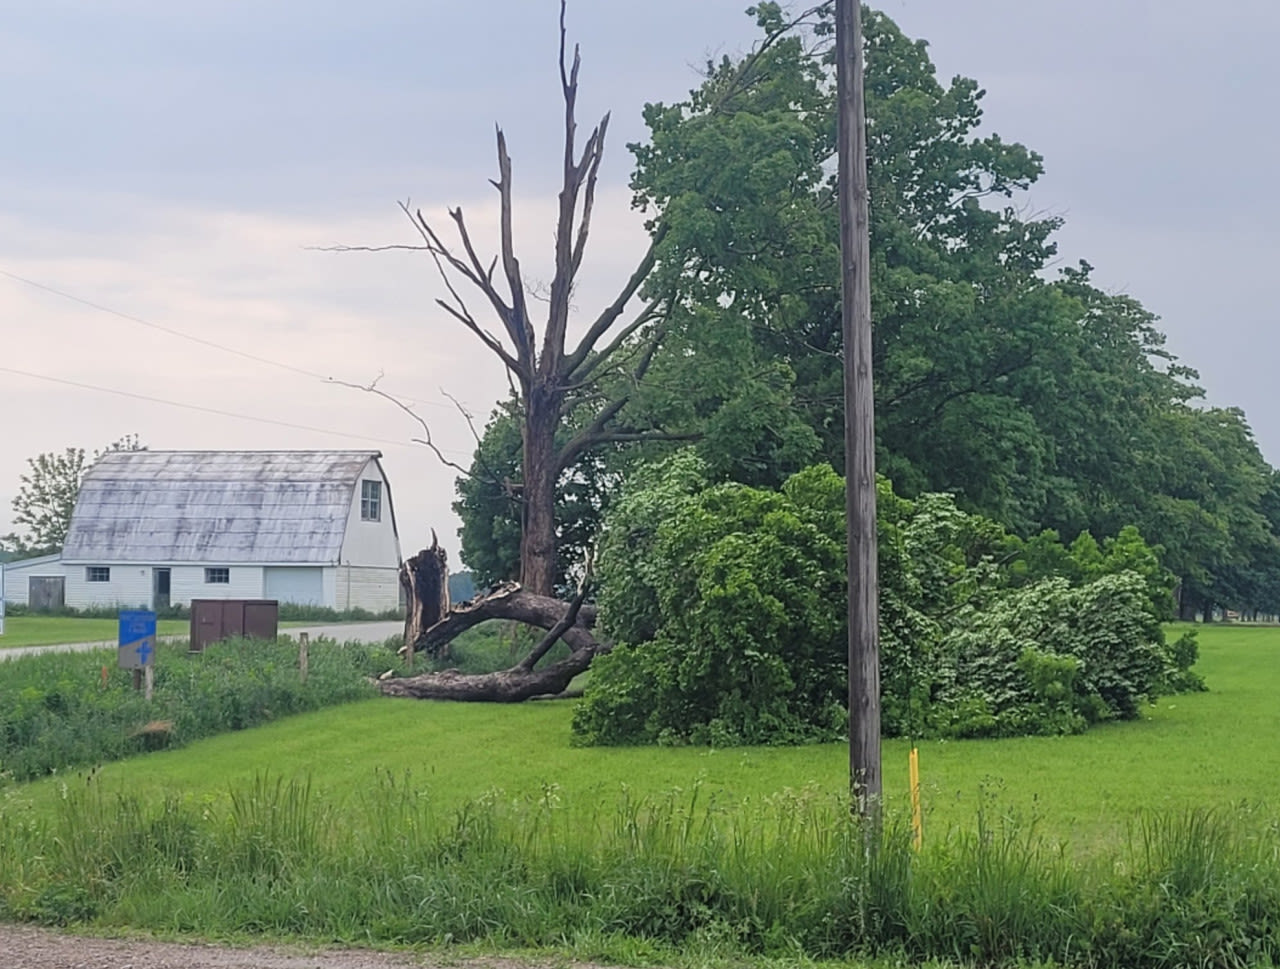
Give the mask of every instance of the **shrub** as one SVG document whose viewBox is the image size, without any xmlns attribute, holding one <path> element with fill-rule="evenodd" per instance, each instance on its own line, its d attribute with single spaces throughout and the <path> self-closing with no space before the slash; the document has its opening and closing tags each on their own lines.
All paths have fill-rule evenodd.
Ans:
<svg viewBox="0 0 1280 969">
<path fill-rule="evenodd" d="M 698 458 L 684 452 L 636 476 L 608 518 L 600 556 L 602 626 L 619 644 L 598 661 L 573 721 L 579 743 L 789 743 L 842 737 L 847 720 L 844 483 L 828 465 L 805 469 L 774 492 L 731 483 L 708 487 Z M 1166 647 L 1158 620 L 1164 572 L 1135 529 L 1099 546 L 1084 537 L 1066 549 L 1047 533 L 1023 544 L 994 522 L 959 510 L 952 496 L 937 494 L 902 500 L 883 479 L 878 486 L 882 726 L 887 734 L 964 737 L 1076 732 L 1099 720 L 1136 717 L 1141 702 L 1165 690 L 1194 686 L 1194 644 Z M 1055 561 L 1069 574 L 1045 577 Z"/>
</svg>

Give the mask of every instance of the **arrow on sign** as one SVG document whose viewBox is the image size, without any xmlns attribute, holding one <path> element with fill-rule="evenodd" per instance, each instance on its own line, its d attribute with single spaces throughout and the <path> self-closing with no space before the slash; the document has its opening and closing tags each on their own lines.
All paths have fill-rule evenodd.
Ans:
<svg viewBox="0 0 1280 969">
<path fill-rule="evenodd" d="M 154 651 L 153 647 L 149 641 L 145 640 L 137 647 L 137 653 L 140 661 L 144 666 L 148 664 L 150 655 Z"/>
</svg>

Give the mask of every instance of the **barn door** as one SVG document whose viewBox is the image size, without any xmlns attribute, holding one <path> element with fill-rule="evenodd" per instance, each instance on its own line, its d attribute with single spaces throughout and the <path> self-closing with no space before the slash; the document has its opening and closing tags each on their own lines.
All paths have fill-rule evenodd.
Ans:
<svg viewBox="0 0 1280 969">
<path fill-rule="evenodd" d="M 29 581 L 29 591 L 28 598 L 29 608 L 34 612 L 50 612 L 62 610 L 65 606 L 65 576 L 30 576 Z"/>
<path fill-rule="evenodd" d="M 153 609 L 158 612 L 169 610 L 171 603 L 171 570 L 167 568 L 158 568 L 153 568 Z"/>
</svg>

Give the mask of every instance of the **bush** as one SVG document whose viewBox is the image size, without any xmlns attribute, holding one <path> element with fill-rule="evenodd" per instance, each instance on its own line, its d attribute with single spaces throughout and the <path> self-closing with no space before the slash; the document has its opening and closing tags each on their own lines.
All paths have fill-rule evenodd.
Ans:
<svg viewBox="0 0 1280 969">
<path fill-rule="evenodd" d="M 404 611 L 399 608 L 376 612 L 359 607 L 342 610 L 308 604 L 280 602 L 278 617 L 280 622 L 304 622 L 327 623 L 389 621 L 404 619 Z"/>
<path fill-rule="evenodd" d="M 405 612 L 399 608 L 376 612 L 358 607 L 342 610 L 314 605 L 280 602 L 278 617 L 281 622 L 307 622 L 326 623 L 388 621 L 402 619 Z M 79 608 L 63 607 L 56 610 L 32 611 L 28 605 L 16 603 L 6 605 L 6 613 L 11 616 L 46 615 L 75 618 L 115 619 L 122 609 L 150 609 L 146 604 L 133 605 L 125 604 Z M 161 619 L 190 619 L 190 609 L 187 605 L 175 604 L 157 611 L 157 617 Z"/>
<path fill-rule="evenodd" d="M 78 608 L 65 606 L 51 610 L 32 610 L 29 605 L 21 603 L 8 603 L 6 607 L 6 614 L 10 616 L 28 616 L 33 615 L 91 619 L 116 619 L 121 610 L 134 609 L 150 609 L 147 604 L 115 604 L 108 606 L 99 606 Z M 190 619 L 190 609 L 186 606 L 178 604 L 157 611 L 157 619 Z"/>
<path fill-rule="evenodd" d="M 729 483 L 708 487 L 698 458 L 683 452 L 637 476 L 610 512 L 600 554 L 602 627 L 619 643 L 599 660 L 573 722 L 576 742 L 590 744 L 663 743 L 753 744 L 802 742 L 842 737 L 847 724 L 844 482 L 826 465 L 798 472 L 776 492 Z M 908 502 L 881 480 L 878 486 L 882 727 L 888 735 L 964 737 L 1076 732 L 1099 720 L 1135 717 L 1144 698 L 1194 685 L 1194 644 L 1166 647 L 1158 620 L 1166 581 L 1154 553 L 1132 528 L 1102 545 L 1081 538 L 1065 549 L 1048 533 L 1023 544 L 992 521 L 960 511 L 951 495 L 930 494 Z M 1045 577 L 1055 561 L 1069 574 Z"/>
<path fill-rule="evenodd" d="M 970 610 L 960 617 L 941 645 L 946 674 L 931 685 L 936 697 L 924 733 L 959 736 L 1000 736 L 1081 732 L 1091 723 L 1114 718 L 1136 718 L 1141 702 L 1158 694 L 1172 660 L 1157 620 L 1149 611 L 1146 583 L 1137 573 L 1122 572 L 1073 588 L 1061 577 L 999 595 L 985 610 Z M 976 700 L 990 719 L 958 721 L 949 707 L 973 707 Z"/>
</svg>

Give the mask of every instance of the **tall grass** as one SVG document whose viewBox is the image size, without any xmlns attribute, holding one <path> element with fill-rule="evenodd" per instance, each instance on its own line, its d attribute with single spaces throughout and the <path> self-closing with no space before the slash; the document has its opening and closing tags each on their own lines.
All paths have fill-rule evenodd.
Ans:
<svg viewBox="0 0 1280 969">
<path fill-rule="evenodd" d="M 596 958 L 617 958 L 641 945 L 799 958 L 833 958 L 880 954 L 988 965 L 1044 960 L 1070 965 L 1131 967 L 1267 965 L 1280 954 L 1280 882 L 1275 819 L 1261 814 L 1202 811 L 1146 816 L 1116 853 L 1082 864 L 1036 836 L 1030 825 L 985 807 L 973 832 L 954 834 L 915 853 L 904 828 L 891 818 L 872 849 L 842 800 L 813 790 L 793 791 L 728 810 L 695 788 L 607 802 L 567 803 L 552 784 L 516 799 L 496 792 L 462 804 L 442 805 L 411 776 L 380 773 L 368 790 L 341 805 L 305 780 L 262 775 L 215 800 L 169 797 L 149 804 L 84 777 L 66 780 L 57 811 L 38 815 L 0 807 L 0 910 L 10 917 L 62 924 L 77 922 L 219 936 L 247 932 L 372 944 L 477 942 L 504 947 L 588 947 Z"/>
<path fill-rule="evenodd" d="M 105 762 L 156 749 L 179 746 L 199 738 L 258 725 L 288 715 L 372 696 L 371 675 L 383 670 L 394 656 L 381 647 L 319 641 L 311 646 L 308 680 L 300 681 L 295 644 L 232 640 L 210 646 L 203 654 L 188 654 L 185 644 L 159 645 L 155 660 L 153 700 L 148 701 L 132 687 L 131 672 L 118 669 L 115 651 L 31 655 L 0 663 L 0 782 L 27 780 L 70 768 Z"/>
</svg>

